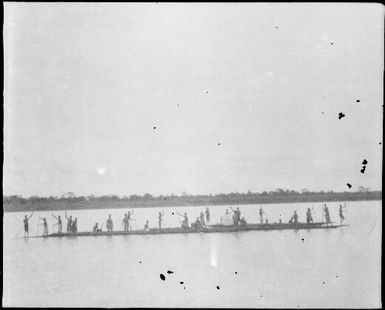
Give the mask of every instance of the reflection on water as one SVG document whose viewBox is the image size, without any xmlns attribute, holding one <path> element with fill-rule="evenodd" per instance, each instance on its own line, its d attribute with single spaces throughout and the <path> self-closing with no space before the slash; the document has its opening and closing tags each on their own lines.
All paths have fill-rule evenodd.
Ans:
<svg viewBox="0 0 385 310">
<path fill-rule="evenodd" d="M 24 213 L 6 213 L 4 217 L 4 249 L 3 306 L 45 306 L 156 307 L 364 307 L 380 307 L 381 201 L 365 202 L 349 202 L 347 216 L 350 226 L 342 229 L 323 230 L 275 231 L 256 231 L 232 233 L 83 237 L 24 239 L 20 230 Z M 135 209 L 136 227 L 142 229 L 147 219 L 152 227 L 157 227 L 157 216 L 159 211 L 165 211 L 163 227 L 179 227 L 180 219 L 174 210 L 187 211 L 190 220 L 196 218 L 206 207 L 199 207 Z M 121 230 L 123 215 L 128 209 L 67 211 L 68 215 L 78 217 L 78 231 L 90 231 L 95 222 L 104 223 L 111 213 L 116 230 Z M 283 204 L 262 206 L 270 223 L 277 222 L 281 214 L 283 222 L 287 222 L 295 209 L 299 213 L 299 221 L 305 221 L 306 208 L 314 205 L 314 221 L 322 221 L 321 204 Z M 250 224 L 259 221 L 259 205 L 240 205 L 240 210 Z M 51 218 L 51 212 L 34 214 L 30 221 L 30 235 L 37 234 L 37 216 Z M 219 222 L 220 216 L 224 214 L 226 206 L 210 207 L 212 222 Z M 338 221 L 338 202 L 328 204 L 333 220 Z M 166 281 L 159 279 L 160 272 L 166 275 Z M 166 274 L 167 270 L 173 270 L 174 274 Z M 48 229 L 52 231 L 52 222 Z"/>
</svg>

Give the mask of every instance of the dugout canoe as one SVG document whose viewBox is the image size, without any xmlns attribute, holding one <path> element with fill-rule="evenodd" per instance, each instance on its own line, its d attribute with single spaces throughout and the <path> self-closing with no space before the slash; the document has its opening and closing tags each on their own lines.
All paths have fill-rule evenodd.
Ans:
<svg viewBox="0 0 385 310">
<path fill-rule="evenodd" d="M 240 232 L 251 231 L 260 231 L 283 230 L 299 230 L 322 229 L 334 229 L 349 226 L 347 225 L 337 225 L 333 223 L 328 225 L 324 222 L 309 223 L 302 223 L 293 224 L 283 223 L 259 224 L 248 224 L 244 226 L 214 224 L 202 229 L 188 228 L 189 229 L 180 228 L 163 228 L 160 230 L 156 228 L 153 228 L 148 231 L 144 230 L 120 231 L 106 232 L 108 231 L 96 232 L 80 232 L 72 234 L 62 233 L 55 233 L 44 236 L 31 236 L 27 238 L 40 238 L 61 237 L 65 237 L 106 236 L 129 235 L 154 235 L 173 234 L 212 233 Z"/>
</svg>

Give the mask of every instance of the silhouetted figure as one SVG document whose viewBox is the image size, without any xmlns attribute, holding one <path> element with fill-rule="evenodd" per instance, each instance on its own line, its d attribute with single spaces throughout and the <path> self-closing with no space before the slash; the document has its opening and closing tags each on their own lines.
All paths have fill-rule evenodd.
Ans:
<svg viewBox="0 0 385 310">
<path fill-rule="evenodd" d="M 192 222 L 193 228 L 197 229 L 201 229 L 202 228 L 202 224 L 199 217 L 197 217 L 195 222 L 193 224 Z"/>
<path fill-rule="evenodd" d="M 123 217 L 122 223 L 124 231 L 124 232 L 128 232 L 129 228 L 129 221 L 128 214 L 124 214 L 124 219 Z"/>
<path fill-rule="evenodd" d="M 78 230 L 77 223 L 77 217 L 75 217 L 74 221 L 72 223 L 71 230 L 73 234 L 76 234 Z"/>
<path fill-rule="evenodd" d="M 109 215 L 109 217 L 106 222 L 107 230 L 109 232 L 113 232 L 113 228 L 114 224 L 113 226 L 113 221 L 111 217 L 111 215 Z"/>
<path fill-rule="evenodd" d="M 298 215 L 296 211 L 294 211 L 293 218 L 294 224 L 297 224 L 298 222 Z"/>
<path fill-rule="evenodd" d="M 42 219 L 43 223 L 39 225 L 43 225 L 43 236 L 48 236 L 48 226 L 47 221 L 45 217 L 43 218 L 39 217 L 41 221 Z"/>
<path fill-rule="evenodd" d="M 187 212 L 185 212 L 184 215 L 184 219 L 182 223 L 182 228 L 184 229 L 188 229 L 189 227 L 189 222 L 187 214 Z"/>
<path fill-rule="evenodd" d="M 33 216 L 33 211 L 29 217 L 26 214 L 25 217 L 23 220 L 24 226 L 24 235 L 25 237 L 29 235 L 29 222 L 28 222 L 31 217 Z"/>
<path fill-rule="evenodd" d="M 210 221 L 210 213 L 209 208 L 206 208 L 205 212 L 206 218 L 206 222 L 209 223 Z"/>
<path fill-rule="evenodd" d="M 149 225 L 149 221 L 147 220 L 145 225 L 144 228 L 145 231 L 150 231 Z"/>
<path fill-rule="evenodd" d="M 309 208 L 307 208 L 306 217 L 307 224 L 313 223 L 313 217 L 312 219 L 311 209 Z"/>
<path fill-rule="evenodd" d="M 70 234 L 72 230 L 72 218 L 71 214 L 69 218 L 68 218 L 66 213 L 65 212 L 65 216 L 67 220 L 67 225 L 66 230 L 67 234 Z"/>
<path fill-rule="evenodd" d="M 129 211 L 128 210 L 127 217 L 127 224 L 128 222 L 127 227 L 128 231 L 131 231 L 132 230 L 131 223 L 133 219 L 132 217 L 133 213 L 132 211 L 132 213 Z"/>
<path fill-rule="evenodd" d="M 58 223 L 54 224 L 58 226 L 58 233 L 61 234 L 62 232 L 62 220 L 60 215 L 57 217 L 52 214 L 52 217 L 56 219 L 58 221 L 56 222 Z"/>
<path fill-rule="evenodd" d="M 205 227 L 206 226 L 205 221 L 205 214 L 202 212 L 200 212 L 200 223 L 202 227 Z"/>
<path fill-rule="evenodd" d="M 241 217 L 243 218 L 240 220 L 240 225 L 242 226 L 246 226 L 247 224 L 246 219 L 245 221 L 245 217 Z"/>
<path fill-rule="evenodd" d="M 163 215 L 160 211 L 158 217 L 158 222 L 159 230 L 163 229 L 162 228 Z"/>
<path fill-rule="evenodd" d="M 332 222 L 331 221 L 329 210 L 327 206 L 326 205 L 325 203 L 324 205 L 324 211 L 326 224 L 328 225 Z"/>
<path fill-rule="evenodd" d="M 343 215 L 344 211 L 343 209 L 345 208 L 341 205 L 343 204 L 340 204 L 339 209 L 340 225 L 342 225 L 344 220 L 345 220 L 344 213 Z"/>
<path fill-rule="evenodd" d="M 263 216 L 264 212 L 262 208 L 262 206 L 259 210 L 260 223 L 263 224 Z"/>
<path fill-rule="evenodd" d="M 240 220 L 241 216 L 241 213 L 238 206 L 236 210 L 231 209 L 233 208 L 230 209 L 234 212 L 233 217 L 234 226 L 235 225 L 239 225 Z"/>
</svg>

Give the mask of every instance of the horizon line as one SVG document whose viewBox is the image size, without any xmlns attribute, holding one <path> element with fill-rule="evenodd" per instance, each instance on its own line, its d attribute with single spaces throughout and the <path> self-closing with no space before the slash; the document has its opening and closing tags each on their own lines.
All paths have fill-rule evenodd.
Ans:
<svg viewBox="0 0 385 310">
<path fill-rule="evenodd" d="M 130 196 L 144 197 L 149 195 L 154 198 L 159 197 L 171 197 L 206 196 L 228 195 L 233 194 L 242 195 L 270 193 L 277 193 L 281 192 L 288 193 L 286 192 L 299 194 L 314 193 L 322 193 L 326 194 L 335 193 L 361 193 L 382 192 L 382 189 L 371 189 L 362 187 L 362 190 L 358 190 L 352 191 L 348 189 L 343 191 L 323 190 L 316 191 L 307 189 L 305 190 L 294 190 L 278 188 L 278 189 L 268 191 L 266 190 L 258 192 L 249 190 L 244 192 L 226 192 L 202 194 L 196 194 L 182 193 L 178 195 L 173 193 L 167 194 L 163 194 L 155 195 L 148 192 L 142 194 L 123 194 L 119 195 L 110 193 L 111 194 L 103 194 L 99 195 L 93 194 L 81 195 L 77 195 L 73 192 L 66 192 L 60 196 L 56 195 L 33 195 L 25 196 L 21 194 L 17 194 L 3 195 L 4 198 L 12 197 L 14 196 L 27 199 L 35 197 L 42 198 L 48 198 L 52 197 L 57 198 L 68 198 L 91 197 L 99 198 L 102 197 L 108 197 L 115 196 L 121 198 L 130 198 Z"/>
</svg>

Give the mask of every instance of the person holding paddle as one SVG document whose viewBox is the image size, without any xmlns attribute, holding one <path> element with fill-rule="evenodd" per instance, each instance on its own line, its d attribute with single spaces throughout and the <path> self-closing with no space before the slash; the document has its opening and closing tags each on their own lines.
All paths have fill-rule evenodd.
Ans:
<svg viewBox="0 0 385 310">
<path fill-rule="evenodd" d="M 313 223 L 313 217 L 312 219 L 311 209 L 309 208 L 307 208 L 306 217 L 307 224 Z"/>
<path fill-rule="evenodd" d="M 344 207 L 343 208 L 342 204 L 340 204 L 339 209 L 340 225 L 342 225 L 344 220 L 345 220 L 344 213 L 343 215 L 344 211 L 345 207 L 346 209 L 346 202 Z"/>
<path fill-rule="evenodd" d="M 200 222 L 202 227 L 206 227 L 205 218 L 205 216 L 203 212 L 200 212 Z"/>
<path fill-rule="evenodd" d="M 77 218 L 76 216 L 73 222 L 72 221 L 71 232 L 74 234 L 76 234 L 78 230 L 77 223 Z"/>
<path fill-rule="evenodd" d="M 263 224 L 263 214 L 265 213 L 262 208 L 261 206 L 259 210 L 260 224 Z"/>
<path fill-rule="evenodd" d="M 123 228 L 125 232 L 128 232 L 129 228 L 129 219 L 128 214 L 124 214 L 124 217 L 122 221 Z"/>
<path fill-rule="evenodd" d="M 182 222 L 181 228 L 182 227 L 184 229 L 188 229 L 189 227 L 189 221 L 188 219 L 187 212 L 183 213 L 185 214 L 183 215 L 178 212 L 176 212 L 178 215 L 184 218 Z"/>
<path fill-rule="evenodd" d="M 28 236 L 29 234 L 29 222 L 28 224 L 29 219 L 33 216 L 33 211 L 29 217 L 26 214 L 24 220 L 23 219 L 24 224 L 24 237 Z"/>
<path fill-rule="evenodd" d="M 58 225 L 58 233 L 61 234 L 62 232 L 62 220 L 60 215 L 57 217 L 52 214 L 51 214 L 53 218 L 55 218 L 57 221 L 58 222 L 54 225 Z"/>
<path fill-rule="evenodd" d="M 127 227 L 127 231 L 131 231 L 132 230 L 131 223 L 133 219 L 132 220 L 132 216 L 133 214 L 129 211 L 128 210 L 127 217 L 127 221 L 128 225 Z"/>
<path fill-rule="evenodd" d="M 210 213 L 209 208 L 206 208 L 205 213 L 206 217 L 206 221 L 209 225 L 210 221 Z"/>
<path fill-rule="evenodd" d="M 107 228 L 108 232 L 113 232 L 113 221 L 111 217 L 111 215 L 109 215 L 109 216 L 106 223 Z"/>
<path fill-rule="evenodd" d="M 67 226 L 66 231 L 67 229 L 67 234 L 70 234 L 72 230 L 72 218 L 71 214 L 69 218 L 68 219 L 67 214 L 65 211 L 65 216 L 67 220 Z"/>
<path fill-rule="evenodd" d="M 324 214 L 326 222 L 327 225 L 331 224 L 331 220 L 329 210 L 327 206 L 326 205 L 325 203 L 324 205 Z"/>
<path fill-rule="evenodd" d="M 42 222 L 44 223 L 38 225 L 43 225 L 43 236 L 48 236 L 48 226 L 47 221 L 45 217 L 43 218 L 41 218 L 39 215 L 40 220 L 44 221 Z"/>
<path fill-rule="evenodd" d="M 164 211 L 163 214 L 160 212 L 159 211 L 158 218 L 158 222 L 159 230 L 163 229 L 162 228 L 161 225 L 162 227 L 163 216 L 164 218 Z"/>
</svg>

